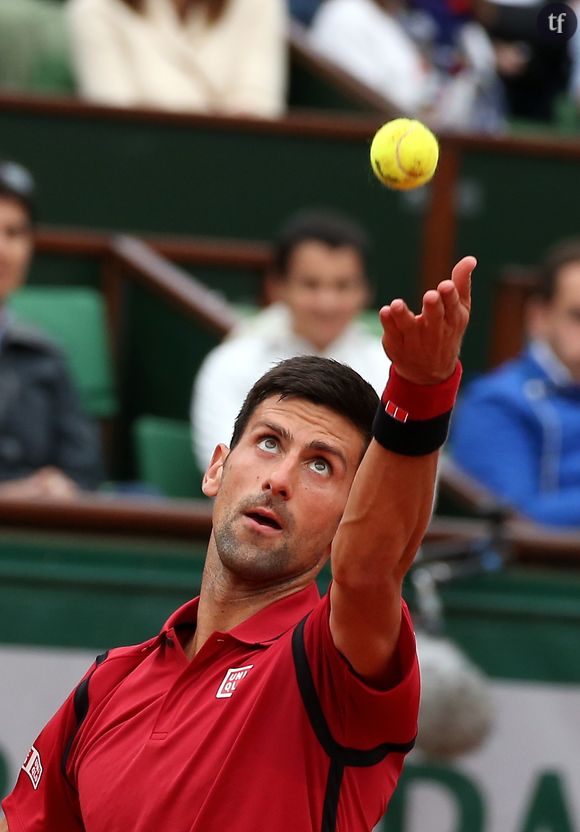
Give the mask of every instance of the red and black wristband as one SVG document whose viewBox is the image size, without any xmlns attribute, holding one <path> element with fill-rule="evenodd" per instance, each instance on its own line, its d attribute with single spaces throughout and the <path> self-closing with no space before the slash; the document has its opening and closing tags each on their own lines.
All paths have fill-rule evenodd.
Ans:
<svg viewBox="0 0 580 832">
<path fill-rule="evenodd" d="M 415 384 L 401 377 L 392 365 L 386 388 L 373 423 L 373 436 L 385 449 L 398 454 L 410 456 L 420 456 L 429 454 L 439 449 L 446 440 L 452 411 L 459 387 L 462 371 L 461 364 L 458 360 L 454 373 L 444 382 L 433 385 L 421 385 Z"/>
</svg>

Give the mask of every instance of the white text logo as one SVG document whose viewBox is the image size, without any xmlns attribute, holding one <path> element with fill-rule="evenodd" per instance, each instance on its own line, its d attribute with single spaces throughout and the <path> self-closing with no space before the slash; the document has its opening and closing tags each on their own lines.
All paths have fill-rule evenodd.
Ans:
<svg viewBox="0 0 580 832">
<path fill-rule="evenodd" d="M 22 767 L 29 777 L 35 790 L 37 789 L 41 779 L 43 771 L 40 755 L 37 749 L 33 746 L 32 746 L 26 758 Z"/>
<path fill-rule="evenodd" d="M 238 685 L 247 675 L 253 665 L 247 665 L 247 666 L 236 668 L 229 668 L 216 694 L 216 698 L 228 698 L 232 696 Z"/>
</svg>

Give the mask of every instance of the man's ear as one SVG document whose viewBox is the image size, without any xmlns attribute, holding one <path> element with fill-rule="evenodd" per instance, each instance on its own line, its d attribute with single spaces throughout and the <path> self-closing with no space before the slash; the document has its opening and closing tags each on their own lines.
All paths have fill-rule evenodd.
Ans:
<svg viewBox="0 0 580 832">
<path fill-rule="evenodd" d="M 202 490 L 205 496 L 210 497 L 215 497 L 218 493 L 222 477 L 224 463 L 229 454 L 229 450 L 227 446 L 223 444 L 219 444 L 215 449 L 213 453 L 212 458 L 202 480 Z"/>
</svg>

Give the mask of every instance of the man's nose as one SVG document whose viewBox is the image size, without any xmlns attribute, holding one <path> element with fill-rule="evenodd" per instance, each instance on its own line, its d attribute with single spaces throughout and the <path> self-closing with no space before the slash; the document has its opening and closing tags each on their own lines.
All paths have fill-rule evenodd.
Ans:
<svg viewBox="0 0 580 832">
<path fill-rule="evenodd" d="M 339 297 L 333 290 L 321 289 L 313 298 L 313 305 L 319 315 L 323 317 L 334 314 L 339 306 Z"/>
<path fill-rule="evenodd" d="M 263 486 L 263 491 L 269 491 L 272 495 L 287 500 L 292 496 L 294 489 L 294 481 L 296 474 L 295 465 L 290 458 L 286 457 L 285 459 L 281 460 L 270 469 L 264 479 Z"/>
</svg>

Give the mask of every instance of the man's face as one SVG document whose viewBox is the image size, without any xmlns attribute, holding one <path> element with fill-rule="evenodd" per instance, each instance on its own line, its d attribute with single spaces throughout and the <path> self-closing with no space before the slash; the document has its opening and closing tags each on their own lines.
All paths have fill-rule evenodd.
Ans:
<svg viewBox="0 0 580 832">
<path fill-rule="evenodd" d="M 329 409 L 298 398 L 279 399 L 275 395 L 261 403 L 253 413 L 239 442 L 229 454 L 225 446 L 219 446 L 204 479 L 204 494 L 216 498 L 213 517 L 213 535 L 221 563 L 240 580 L 252 584 L 268 585 L 288 581 L 305 574 L 315 575 L 329 555 L 331 543 L 342 516 L 350 488 L 363 451 L 362 435 L 348 420 Z"/>
<path fill-rule="evenodd" d="M 24 282 L 32 252 L 33 244 L 29 217 L 26 211 L 17 200 L 0 196 L 0 306 Z"/>
<path fill-rule="evenodd" d="M 556 280 L 556 291 L 551 301 L 540 305 L 537 314 L 535 331 L 542 338 L 547 341 L 560 360 L 570 372 L 576 381 L 580 381 L 580 261 L 568 264 L 561 269 Z"/>
<path fill-rule="evenodd" d="M 368 300 L 368 287 L 361 258 L 356 250 L 348 246 L 333 248 L 317 241 L 305 241 L 295 248 L 290 257 L 286 274 L 280 282 L 280 298 L 290 309 L 294 331 L 320 350 L 324 349 L 341 334 L 364 307 Z"/>
</svg>

